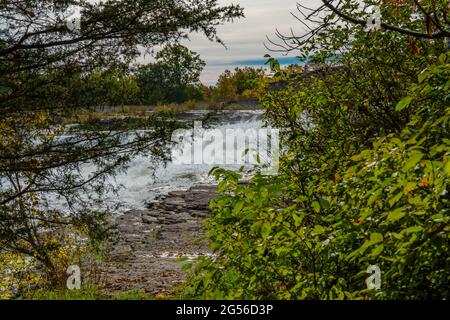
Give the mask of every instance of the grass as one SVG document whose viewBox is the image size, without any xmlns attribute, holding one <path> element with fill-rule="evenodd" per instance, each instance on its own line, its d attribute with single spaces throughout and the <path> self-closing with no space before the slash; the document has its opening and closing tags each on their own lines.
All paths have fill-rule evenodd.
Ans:
<svg viewBox="0 0 450 320">
<path fill-rule="evenodd" d="M 258 105 L 247 105 L 239 102 L 219 103 L 215 103 L 204 101 L 189 101 L 182 103 L 173 103 L 154 106 L 143 106 L 135 105 L 114 107 L 107 111 L 99 109 L 95 111 L 90 110 L 69 118 L 64 119 L 64 124 L 80 123 L 81 124 L 90 122 L 94 120 L 98 120 L 129 117 L 132 118 L 140 118 L 149 116 L 155 113 L 177 113 L 195 110 L 237 110 L 254 109 L 258 107 Z"/>
<path fill-rule="evenodd" d="M 25 293 L 22 298 L 26 300 L 106 300 L 107 296 L 102 295 L 95 286 L 90 286 L 77 290 L 73 290 L 63 289 L 57 290 L 39 289 L 29 293 Z"/>
<path fill-rule="evenodd" d="M 139 291 L 128 291 L 111 294 L 104 293 L 95 286 L 91 286 L 77 290 L 70 290 L 66 289 L 54 290 L 39 289 L 31 293 L 24 294 L 22 299 L 29 300 L 157 300 L 168 299 L 170 296 L 159 294 L 155 296 Z"/>
</svg>

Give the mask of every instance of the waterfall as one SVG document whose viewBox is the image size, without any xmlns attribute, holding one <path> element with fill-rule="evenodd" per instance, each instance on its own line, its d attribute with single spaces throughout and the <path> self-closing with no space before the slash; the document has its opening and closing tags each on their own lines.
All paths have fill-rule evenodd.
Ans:
<svg viewBox="0 0 450 320">
<path fill-rule="evenodd" d="M 208 174 L 215 165 L 199 164 L 185 164 L 181 165 L 170 162 L 165 165 L 159 165 L 154 169 L 150 159 L 140 155 L 131 161 L 128 168 L 125 172 L 118 174 L 111 182 L 121 184 L 123 187 L 119 192 L 118 196 L 108 196 L 106 200 L 110 202 L 120 203 L 124 209 L 137 209 L 144 208 L 146 203 L 154 199 L 171 191 L 178 190 L 186 190 L 192 186 L 198 184 L 209 184 L 215 181 Z M 231 111 L 221 112 L 217 114 L 218 120 L 214 126 L 205 131 L 215 129 L 223 130 L 230 129 L 247 129 L 251 128 L 258 129 L 262 127 L 262 110 L 250 111 Z M 208 111 L 192 111 L 181 115 L 187 121 L 193 121 L 200 118 Z M 241 165 L 227 165 L 222 166 L 230 169 L 238 170 Z M 174 148 L 179 148 L 184 146 L 174 146 Z M 191 143 L 187 141 L 184 143 Z"/>
</svg>

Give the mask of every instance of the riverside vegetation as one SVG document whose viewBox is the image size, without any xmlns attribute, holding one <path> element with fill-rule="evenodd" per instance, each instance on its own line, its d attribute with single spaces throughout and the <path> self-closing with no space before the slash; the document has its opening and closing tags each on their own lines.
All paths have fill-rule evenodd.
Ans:
<svg viewBox="0 0 450 320">
<path fill-rule="evenodd" d="M 212 215 L 206 223 L 207 234 L 217 258 L 200 258 L 184 291 L 184 297 L 208 299 L 448 299 L 450 278 L 449 238 L 450 230 L 450 58 L 447 40 L 441 38 L 431 39 L 433 26 L 420 20 L 410 23 L 410 16 L 416 7 L 406 0 L 400 5 L 385 1 L 381 9 L 384 22 L 422 31 L 426 37 L 412 37 L 406 30 L 392 31 L 382 29 L 371 32 L 351 21 L 343 24 L 334 21 L 350 16 L 357 17 L 357 6 L 350 0 L 336 11 L 323 9 L 324 18 L 316 29 L 304 37 L 280 36 L 283 49 L 295 51 L 299 56 L 310 57 L 316 67 L 294 75 L 281 68 L 275 59 L 268 60 L 276 73 L 268 90 L 261 100 L 265 113 L 267 124 L 285 129 L 281 144 L 285 147 L 280 162 L 280 173 L 276 176 L 264 176 L 256 171 L 247 185 L 238 184 L 241 174 L 218 168 L 211 172 L 220 182 L 218 187 L 220 195 L 211 203 Z M 368 265 L 377 265 L 381 271 L 381 290 L 368 290 L 365 282 Z M 421 1 L 428 4 L 423 13 L 433 8 L 443 13 L 448 13 L 448 2 Z M 299 5 L 303 18 L 312 13 Z M 308 17 L 318 16 L 317 11 Z"/>
<path fill-rule="evenodd" d="M 77 264 L 84 270 L 92 270 L 92 281 L 95 285 L 96 262 L 105 255 L 105 245 L 111 234 L 111 218 L 117 208 L 104 201 L 104 195 L 117 189 L 107 180 L 124 169 L 133 157 L 143 155 L 155 162 L 166 161 L 171 132 L 179 127 L 177 122 L 169 118 L 152 115 L 136 120 L 117 121 L 115 129 L 88 122 L 84 127 L 67 126 L 67 121 L 106 106 L 121 106 L 134 90 L 134 84 L 125 76 L 143 49 L 150 54 L 155 47 L 175 48 L 167 50 L 185 53 L 176 43 L 195 31 L 212 41 L 221 42 L 215 26 L 243 17 L 243 9 L 236 5 L 221 6 L 215 1 L 142 0 L 122 1 L 109 0 L 98 3 L 81 0 L 28 1 L 0 1 L 1 29 L 0 36 L 0 294 L 2 298 L 29 297 L 28 292 L 40 291 L 39 297 L 55 297 L 53 290 L 64 290 L 68 265 Z M 78 6 L 81 12 L 80 29 L 70 28 L 66 21 L 71 6 Z M 83 171 L 88 163 L 94 166 L 92 173 Z M 60 296 L 79 296 L 71 293 Z"/>
</svg>

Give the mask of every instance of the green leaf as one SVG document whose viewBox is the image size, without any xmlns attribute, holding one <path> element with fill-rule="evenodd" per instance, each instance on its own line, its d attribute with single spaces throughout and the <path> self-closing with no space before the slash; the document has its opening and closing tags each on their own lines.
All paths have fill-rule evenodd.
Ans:
<svg viewBox="0 0 450 320">
<path fill-rule="evenodd" d="M 444 169 L 448 176 L 449 175 L 450 177 L 450 160 L 447 160 L 444 165 Z"/>
<path fill-rule="evenodd" d="M 319 202 L 315 201 L 313 202 L 311 203 L 313 204 L 311 204 L 314 211 L 316 212 L 320 212 L 321 209 L 320 206 Z"/>
<path fill-rule="evenodd" d="M 319 197 L 320 206 L 325 209 L 329 209 L 330 205 L 329 201 L 326 199 L 322 197 Z"/>
<path fill-rule="evenodd" d="M 415 167 L 420 160 L 424 157 L 424 154 L 421 152 L 414 152 L 409 158 L 406 162 L 403 168 L 404 173 L 405 172 Z"/>
<path fill-rule="evenodd" d="M 376 246 L 372 251 L 370 254 L 371 258 L 375 258 L 382 253 L 384 249 L 384 245 L 381 244 L 381 245 Z"/>
<path fill-rule="evenodd" d="M 257 221 L 251 225 L 250 230 L 251 231 L 257 233 L 259 233 L 260 229 L 261 229 L 262 221 Z"/>
<path fill-rule="evenodd" d="M 408 182 L 405 186 L 403 192 L 405 195 L 409 193 L 415 189 L 417 185 L 417 183 L 415 182 Z"/>
<path fill-rule="evenodd" d="M 363 150 L 360 154 L 352 156 L 351 159 L 354 161 L 358 161 L 368 159 L 371 155 L 371 150 Z"/>
<path fill-rule="evenodd" d="M 227 182 L 225 181 L 221 181 L 218 185 L 218 192 L 221 193 L 225 191 L 226 191 L 227 187 Z"/>
<path fill-rule="evenodd" d="M 397 103 L 397 104 L 395 108 L 396 111 L 400 111 L 407 107 L 412 101 L 412 97 L 406 97 L 402 99 Z"/>
<path fill-rule="evenodd" d="M 418 82 L 421 83 L 428 77 L 428 72 L 426 72 L 422 71 L 418 76 Z"/>
<path fill-rule="evenodd" d="M 403 192 L 399 192 L 398 194 L 389 200 L 389 204 L 391 207 L 401 199 L 403 195 Z"/>
<path fill-rule="evenodd" d="M 294 223 L 295 227 L 299 227 L 302 223 L 304 216 L 305 215 L 298 216 L 297 214 L 293 213 L 292 216 L 294 220 Z"/>
<path fill-rule="evenodd" d="M 406 215 L 406 212 L 402 209 L 398 209 L 389 213 L 387 217 L 387 221 L 392 222 L 398 221 Z"/>
<path fill-rule="evenodd" d="M 417 225 L 415 226 L 414 226 L 407 228 L 403 230 L 402 229 L 402 233 L 408 234 L 422 231 L 424 227 Z"/>
<path fill-rule="evenodd" d="M 271 226 L 269 222 L 264 222 L 261 227 L 261 235 L 263 238 L 267 238 L 269 235 L 271 231 Z"/>
<path fill-rule="evenodd" d="M 315 225 L 313 230 L 314 234 L 319 235 L 324 233 L 325 232 L 325 228 L 323 226 L 319 225 Z"/>
<path fill-rule="evenodd" d="M 214 252 L 220 248 L 221 246 L 221 244 L 217 242 L 212 242 L 211 245 L 211 250 Z"/>
<path fill-rule="evenodd" d="M 383 241 L 383 235 L 379 233 L 371 233 L 370 238 L 370 239 L 365 241 L 362 246 L 348 255 L 347 258 L 351 260 L 356 256 L 364 253 L 370 246 L 374 245 Z"/>
<path fill-rule="evenodd" d="M 233 215 L 237 215 L 242 209 L 245 203 L 245 202 L 241 200 L 237 202 L 233 209 L 232 213 Z"/>
<path fill-rule="evenodd" d="M 368 205 L 371 206 L 372 206 L 373 203 L 379 198 L 382 193 L 382 189 L 380 189 L 376 190 L 369 198 L 368 201 Z"/>
<path fill-rule="evenodd" d="M 187 263 L 183 265 L 182 264 L 182 269 L 183 271 L 187 271 L 192 268 L 192 263 Z"/>
<path fill-rule="evenodd" d="M 372 243 L 370 244 L 375 244 L 383 241 L 383 235 L 380 233 L 371 233 L 370 236 L 370 240 L 368 240 Z"/>
</svg>

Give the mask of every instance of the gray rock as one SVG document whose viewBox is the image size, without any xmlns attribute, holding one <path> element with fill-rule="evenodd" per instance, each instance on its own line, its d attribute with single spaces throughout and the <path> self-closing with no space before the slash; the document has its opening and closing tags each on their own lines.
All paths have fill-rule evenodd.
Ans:
<svg viewBox="0 0 450 320">
<path fill-rule="evenodd" d="M 148 215 L 144 215 L 143 217 L 142 215 L 142 222 L 144 223 L 151 224 L 156 223 L 158 222 L 158 218 L 153 216 Z"/>
<path fill-rule="evenodd" d="M 130 210 L 115 220 L 116 230 L 119 236 L 119 242 L 111 245 L 111 254 L 102 271 L 105 284 L 105 290 L 109 293 L 124 291 L 139 290 L 150 293 L 170 293 L 180 283 L 185 280 L 186 274 L 181 268 L 182 263 L 177 262 L 177 258 L 184 256 L 191 256 L 210 253 L 209 245 L 204 241 L 196 241 L 204 234 L 203 225 L 203 219 L 209 215 L 209 202 L 216 194 L 216 186 L 203 185 L 193 187 L 186 191 L 174 191 L 147 204 L 148 210 Z"/>
</svg>

